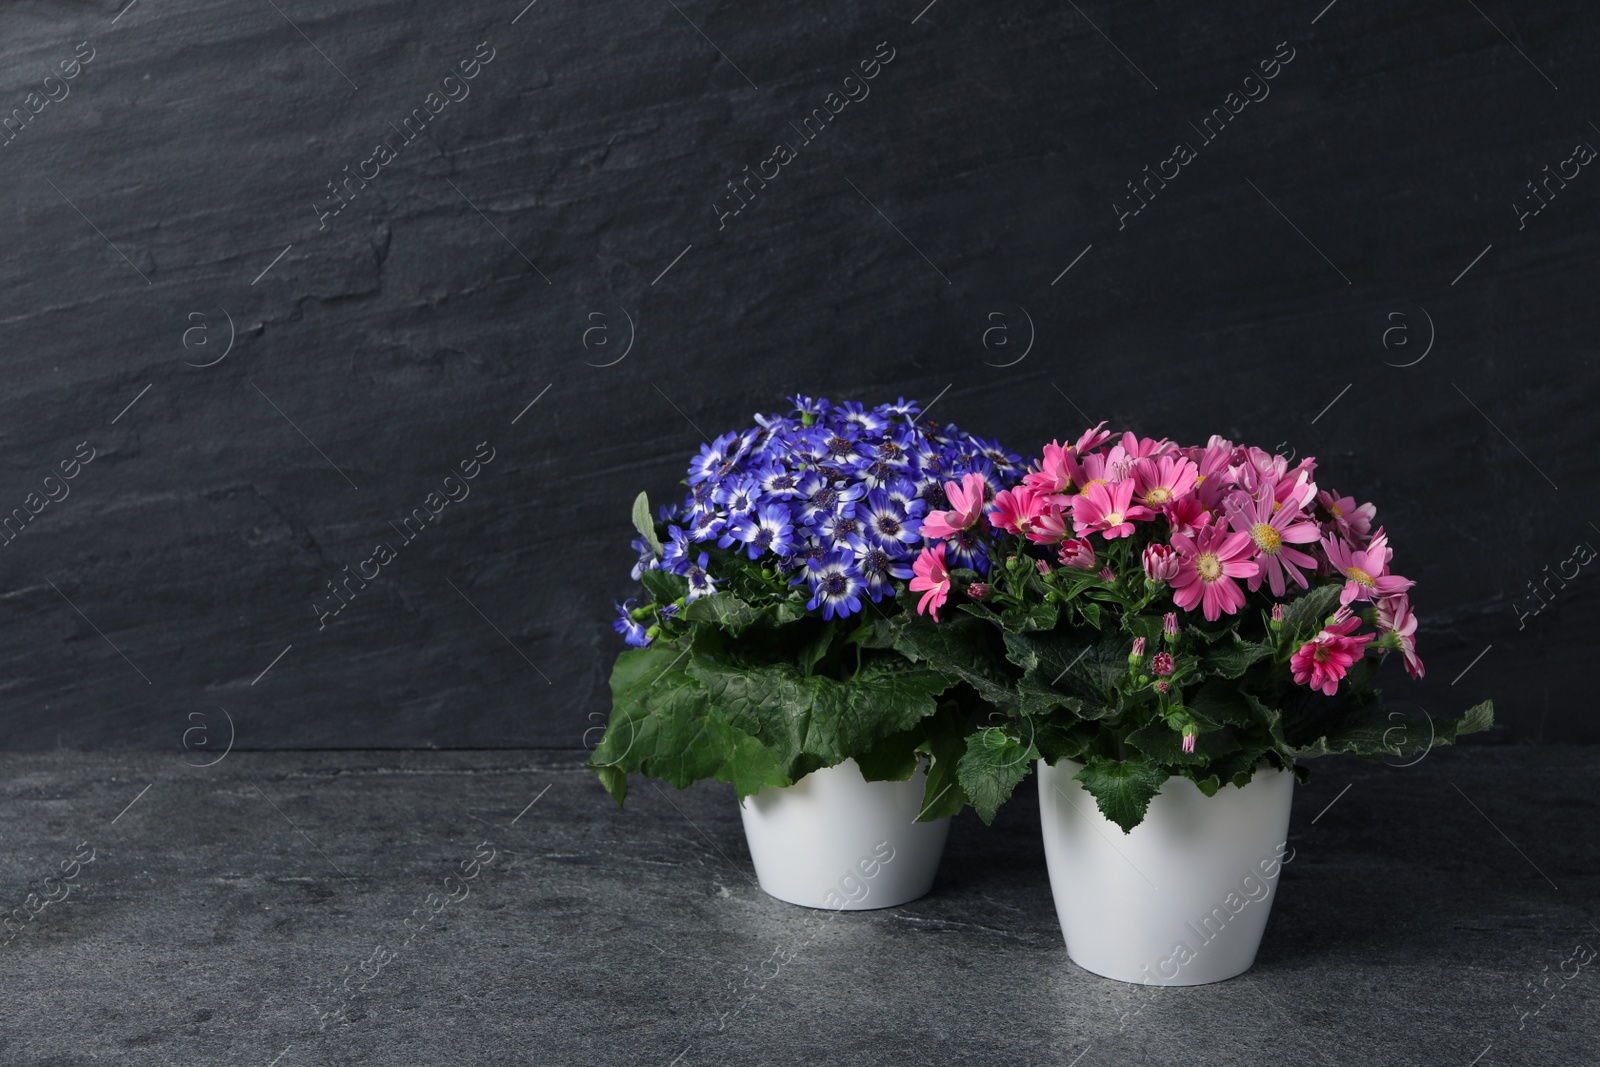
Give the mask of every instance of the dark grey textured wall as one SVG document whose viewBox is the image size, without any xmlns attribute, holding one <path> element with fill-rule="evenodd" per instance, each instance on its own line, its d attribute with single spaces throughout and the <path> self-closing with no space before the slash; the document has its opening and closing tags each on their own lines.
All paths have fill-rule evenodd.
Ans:
<svg viewBox="0 0 1600 1067">
<path fill-rule="evenodd" d="M 936 413 L 1027 450 L 1092 418 L 1192 440 L 1214 432 L 1320 456 L 1324 482 L 1376 500 L 1416 590 L 1429 678 L 1405 692 L 1431 711 L 1494 695 L 1507 739 L 1600 741 L 1588 699 L 1600 566 L 1582 567 L 1537 615 L 1527 588 L 1600 539 L 1594 401 L 1597 168 L 1573 161 L 1578 142 L 1600 145 L 1595 8 L 1520 0 L 1266 3 L 710 4 L 694 0 L 482 0 L 445 6 L 405 0 L 136 0 L 10 3 L 0 10 L 0 114 L 23 108 L 0 154 L 1 509 L 43 507 L 0 553 L 0 745 L 179 749 L 185 729 L 236 730 L 239 747 L 574 745 L 606 701 L 611 598 L 627 593 L 627 505 L 639 488 L 668 492 L 696 443 L 799 391 L 869 399 L 941 396 Z M 412 543 L 392 529 L 483 443 L 494 458 Z M 326 583 L 388 539 L 398 553 L 341 613 L 318 623 Z M 862 62 L 892 50 L 892 59 L 810 143 L 794 128 Z M 1212 141 L 1197 129 L 1265 61 L 1292 53 L 1268 83 Z M 726 183 L 771 157 L 779 140 L 799 151 L 737 216 Z M 338 214 L 327 183 L 371 159 L 380 140 L 399 150 Z M 1195 153 L 1140 211 L 1126 183 L 1163 168 L 1180 141 Z M 94 458 L 64 484 L 44 478 L 86 442 Z M 465 87 L 441 81 L 459 61 L 493 52 Z M 406 144 L 401 122 L 431 102 L 439 112 Z M 93 58 L 68 82 L 44 80 L 77 51 Z"/>
</svg>

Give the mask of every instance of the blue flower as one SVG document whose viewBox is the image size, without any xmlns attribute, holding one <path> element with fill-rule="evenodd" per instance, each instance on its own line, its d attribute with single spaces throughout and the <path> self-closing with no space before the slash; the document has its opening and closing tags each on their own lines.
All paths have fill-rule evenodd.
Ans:
<svg viewBox="0 0 1600 1067">
<path fill-rule="evenodd" d="M 789 510 L 781 504 L 767 504 L 757 513 L 742 514 L 731 520 L 727 531 L 735 540 L 747 544 L 748 558 L 755 560 L 765 551 L 770 551 L 779 556 L 787 556 L 793 547 L 793 529 Z"/>
<path fill-rule="evenodd" d="M 962 567 L 975 570 L 981 574 L 987 574 L 989 567 L 988 556 L 975 530 L 960 530 L 947 543 L 947 565 L 951 567 Z"/>
<path fill-rule="evenodd" d="M 831 543 L 831 547 L 846 548 L 853 552 L 865 545 L 865 539 L 862 524 L 852 510 L 851 515 L 835 511 L 826 515 L 815 526 L 816 531 L 823 543 Z"/>
<path fill-rule="evenodd" d="M 808 578 L 813 596 L 807 606 L 808 610 L 822 609 L 824 619 L 843 618 L 861 610 L 860 594 L 866 585 L 855 567 L 853 553 L 843 549 L 835 549 L 827 554 L 818 564 L 808 567 Z"/>
<path fill-rule="evenodd" d="M 921 501 L 913 501 L 906 507 L 897 506 L 883 489 L 875 489 L 867 497 L 864 503 L 856 509 L 868 536 L 875 543 L 886 548 L 912 544 L 918 541 L 923 505 Z"/>
<path fill-rule="evenodd" d="M 903 559 L 894 557 L 883 547 L 874 544 L 863 546 L 856 554 L 856 565 L 864 580 L 871 598 L 875 603 L 887 595 L 892 597 L 895 591 L 892 579 L 909 580 L 913 575 L 913 568 Z"/>
<path fill-rule="evenodd" d="M 633 580 L 638 581 L 644 571 L 655 569 L 660 565 L 653 549 L 640 537 L 633 540 L 631 544 L 638 554 L 638 559 L 630 572 Z"/>
<path fill-rule="evenodd" d="M 755 479 L 759 490 L 765 497 L 775 500 L 786 500 L 800 496 L 801 475 L 778 464 L 774 463 L 756 472 Z"/>
<path fill-rule="evenodd" d="M 685 530 L 678 526 L 674 525 L 668 527 L 668 539 L 663 545 L 663 553 L 660 565 L 663 569 L 680 575 L 686 572 L 690 560 L 689 551 L 690 539 Z"/>
<path fill-rule="evenodd" d="M 696 566 L 691 566 L 687 573 L 688 587 L 686 602 L 692 602 L 699 598 L 716 592 L 716 586 L 719 580 L 711 577 L 706 571 L 709 561 L 707 552 L 700 552 Z"/>
<path fill-rule="evenodd" d="M 716 476 L 721 467 L 727 462 L 730 448 L 738 441 L 738 434 L 729 433 L 721 436 L 711 443 L 702 445 L 699 454 L 690 463 L 688 480 L 690 485 L 695 485 L 709 478 Z"/>
<path fill-rule="evenodd" d="M 625 640 L 627 644 L 641 648 L 651 645 L 651 639 L 648 635 L 645 627 L 631 616 L 631 611 L 634 600 L 630 598 L 622 603 L 614 603 L 620 617 L 613 621 L 613 627 Z"/>
<path fill-rule="evenodd" d="M 712 495 L 713 501 L 723 507 L 728 513 L 730 517 L 752 511 L 757 506 L 759 491 L 756 481 L 748 476 L 727 479 L 718 484 Z"/>
<path fill-rule="evenodd" d="M 869 411 L 859 402 L 850 401 L 842 405 L 843 420 L 860 427 L 863 432 L 875 435 L 881 433 L 888 425 L 888 419 L 880 413 L 881 409 Z"/>
</svg>

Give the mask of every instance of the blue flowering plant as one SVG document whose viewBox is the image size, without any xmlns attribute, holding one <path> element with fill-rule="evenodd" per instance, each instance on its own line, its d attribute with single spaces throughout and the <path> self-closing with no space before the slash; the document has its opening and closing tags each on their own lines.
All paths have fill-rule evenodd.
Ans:
<svg viewBox="0 0 1600 1067">
<path fill-rule="evenodd" d="M 629 772 L 663 779 L 680 788 L 704 778 L 731 782 L 741 798 L 771 786 L 788 786 L 814 770 L 854 759 L 869 780 L 907 780 L 922 766 L 928 773 L 922 820 L 951 816 L 969 801 L 955 767 L 989 710 L 961 676 L 926 658 L 916 662 L 895 648 L 895 620 L 917 601 L 907 586 L 921 548 L 923 519 L 951 507 L 946 487 L 973 473 L 996 485 L 1023 474 L 1022 459 L 997 443 L 921 417 L 918 405 L 904 400 L 875 407 L 796 396 L 788 413 L 757 416 L 755 426 L 705 443 L 689 465 L 684 500 L 652 510 L 644 492 L 634 503 L 637 595 L 619 603 L 614 627 L 630 647 L 619 654 L 612 675 L 613 712 L 589 763 L 619 805 L 626 797 Z M 941 539 L 953 560 L 976 580 L 991 569 L 986 545 L 975 536 Z M 1004 649 L 998 641 L 977 653 L 1003 663 Z"/>
</svg>

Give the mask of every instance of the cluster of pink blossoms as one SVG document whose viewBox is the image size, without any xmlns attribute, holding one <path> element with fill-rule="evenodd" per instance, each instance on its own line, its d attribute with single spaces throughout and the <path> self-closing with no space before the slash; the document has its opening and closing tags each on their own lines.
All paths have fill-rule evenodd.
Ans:
<svg viewBox="0 0 1600 1067">
<path fill-rule="evenodd" d="M 1125 433 L 1115 440 L 1102 423 L 1068 446 L 1052 441 L 1019 484 L 993 492 L 979 473 L 945 485 L 953 510 L 928 514 L 921 529 L 928 541 L 974 531 L 984 513 L 991 529 L 1052 550 L 1060 566 L 1097 573 L 1110 584 L 1118 577 L 1097 558 L 1094 537 L 1110 542 L 1137 536 L 1148 541 L 1140 556 L 1144 576 L 1152 583 L 1166 583 L 1177 609 L 1201 612 L 1209 622 L 1241 611 L 1251 593 L 1280 620 L 1285 596 L 1330 581 L 1342 581 L 1341 609 L 1328 626 L 1294 653 L 1291 663 L 1294 681 L 1330 695 L 1376 634 L 1355 635 L 1362 621 L 1348 607 L 1355 602 L 1373 602 L 1379 631 L 1394 634 L 1409 674 L 1420 679 L 1425 671 L 1415 649 L 1416 622 L 1406 592 L 1414 583 L 1389 571 L 1393 553 L 1381 528 L 1374 530 L 1375 507 L 1318 487 L 1313 478 L 1316 462 L 1309 457 L 1292 466 L 1287 458 L 1213 437 L 1205 446 L 1186 447 Z M 942 542 L 925 548 L 913 566 L 912 590 L 923 592 L 918 611 L 937 617 L 952 588 Z"/>
</svg>

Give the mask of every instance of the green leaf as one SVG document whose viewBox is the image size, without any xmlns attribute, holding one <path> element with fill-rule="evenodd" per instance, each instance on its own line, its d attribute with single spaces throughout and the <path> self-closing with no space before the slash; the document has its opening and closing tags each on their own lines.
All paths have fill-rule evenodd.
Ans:
<svg viewBox="0 0 1600 1067">
<path fill-rule="evenodd" d="M 732 593 L 718 593 L 700 597 L 686 607 L 684 617 L 693 622 L 713 624 L 723 626 L 735 635 L 761 618 L 767 611 L 755 607 Z"/>
<path fill-rule="evenodd" d="M 925 740 L 925 732 L 920 723 L 914 727 L 888 735 L 870 749 L 856 754 L 854 758 L 866 781 L 905 781 L 913 775 L 921 757 L 918 750 Z"/>
<path fill-rule="evenodd" d="M 1094 755 L 1074 777 L 1092 794 L 1101 813 L 1128 833 L 1143 820 L 1150 802 L 1158 793 L 1169 775 L 1151 760 L 1116 760 Z"/>
<path fill-rule="evenodd" d="M 966 615 L 956 615 L 941 623 L 919 616 L 912 610 L 895 617 L 891 624 L 896 651 L 911 660 L 942 672 L 973 687 L 982 701 L 998 705 L 1013 699 L 1013 677 L 996 637 L 996 629 L 987 623 Z"/>
<path fill-rule="evenodd" d="M 621 652 L 612 673 L 613 709 L 605 734 L 588 762 L 620 805 L 627 794 L 626 773 L 633 772 L 660 778 L 680 788 L 705 777 L 733 783 L 741 798 L 765 787 L 792 784 L 776 753 L 711 711 L 704 689 L 683 669 L 689 658 L 684 651 L 662 642 L 648 648 Z"/>
<path fill-rule="evenodd" d="M 632 510 L 632 523 L 656 557 L 662 557 L 663 547 L 657 537 L 653 518 L 651 514 L 647 493 L 642 491 L 635 499 Z"/>
<path fill-rule="evenodd" d="M 1289 602 L 1285 609 L 1284 632 L 1296 645 L 1310 639 L 1321 629 L 1327 617 L 1337 609 L 1342 583 L 1331 583 L 1313 587 L 1303 595 Z"/>
<path fill-rule="evenodd" d="M 1205 650 L 1202 659 L 1202 669 L 1207 673 L 1220 678 L 1231 679 L 1239 678 L 1257 661 L 1272 654 L 1273 646 L 1245 641 L 1235 631 L 1232 641 L 1225 644 L 1221 643 Z"/>
<path fill-rule="evenodd" d="M 991 824 L 998 809 L 1010 796 L 1032 767 L 1032 762 L 1039 754 L 1032 744 L 1024 744 L 1000 728 L 984 728 L 968 736 L 965 754 L 960 758 L 958 770 L 960 781 L 977 813 L 986 825 Z"/>
<path fill-rule="evenodd" d="M 657 604 L 669 604 L 685 597 L 688 590 L 687 578 L 661 569 L 657 568 L 642 571 L 641 581 Z M 718 594 L 704 599 L 715 599 Z"/>
<path fill-rule="evenodd" d="M 945 701 L 935 715 L 925 720 L 922 725 L 927 737 L 926 747 L 931 757 L 923 801 L 916 821 L 927 822 L 957 814 L 970 800 L 959 780 L 959 762 L 965 751 L 965 740 L 968 727 L 967 719 L 952 702 Z"/>
<path fill-rule="evenodd" d="M 1462 719 L 1455 732 L 1458 737 L 1465 734 L 1488 731 L 1493 725 L 1493 701 L 1485 701 L 1468 709 L 1464 714 Z"/>
<path fill-rule="evenodd" d="M 1020 632 L 1053 629 L 1057 623 L 1060 606 L 1052 602 L 1036 602 L 1020 607 L 1009 607 L 1000 612 L 999 621 L 1002 628 L 1015 632 Z"/>
<path fill-rule="evenodd" d="M 1195 752 L 1184 752 L 1182 746 L 1182 731 L 1173 729 L 1160 719 L 1128 734 L 1125 740 L 1140 752 L 1166 767 L 1191 767 L 1204 768 L 1214 760 L 1238 749 L 1239 745 L 1231 729 L 1200 732 L 1196 736 Z"/>
<path fill-rule="evenodd" d="M 1214 728 L 1229 726 L 1244 728 L 1261 721 L 1253 713 L 1251 707 L 1236 687 L 1216 680 L 1204 684 L 1184 701 L 1184 706 L 1197 721 Z"/>
<path fill-rule="evenodd" d="M 802 675 L 792 663 L 759 663 L 742 659 L 736 654 L 711 655 L 696 651 L 689 659 L 688 674 L 704 685 L 708 700 L 732 723 L 776 751 L 787 774 L 795 778 L 809 769 L 803 757 L 816 757 L 810 764 L 828 766 L 869 750 L 890 734 L 908 729 L 937 710 L 936 696 L 952 684 L 939 672 L 914 666 L 898 655 L 882 653 L 865 657 L 861 671 L 845 682 L 818 675 Z"/>
</svg>

